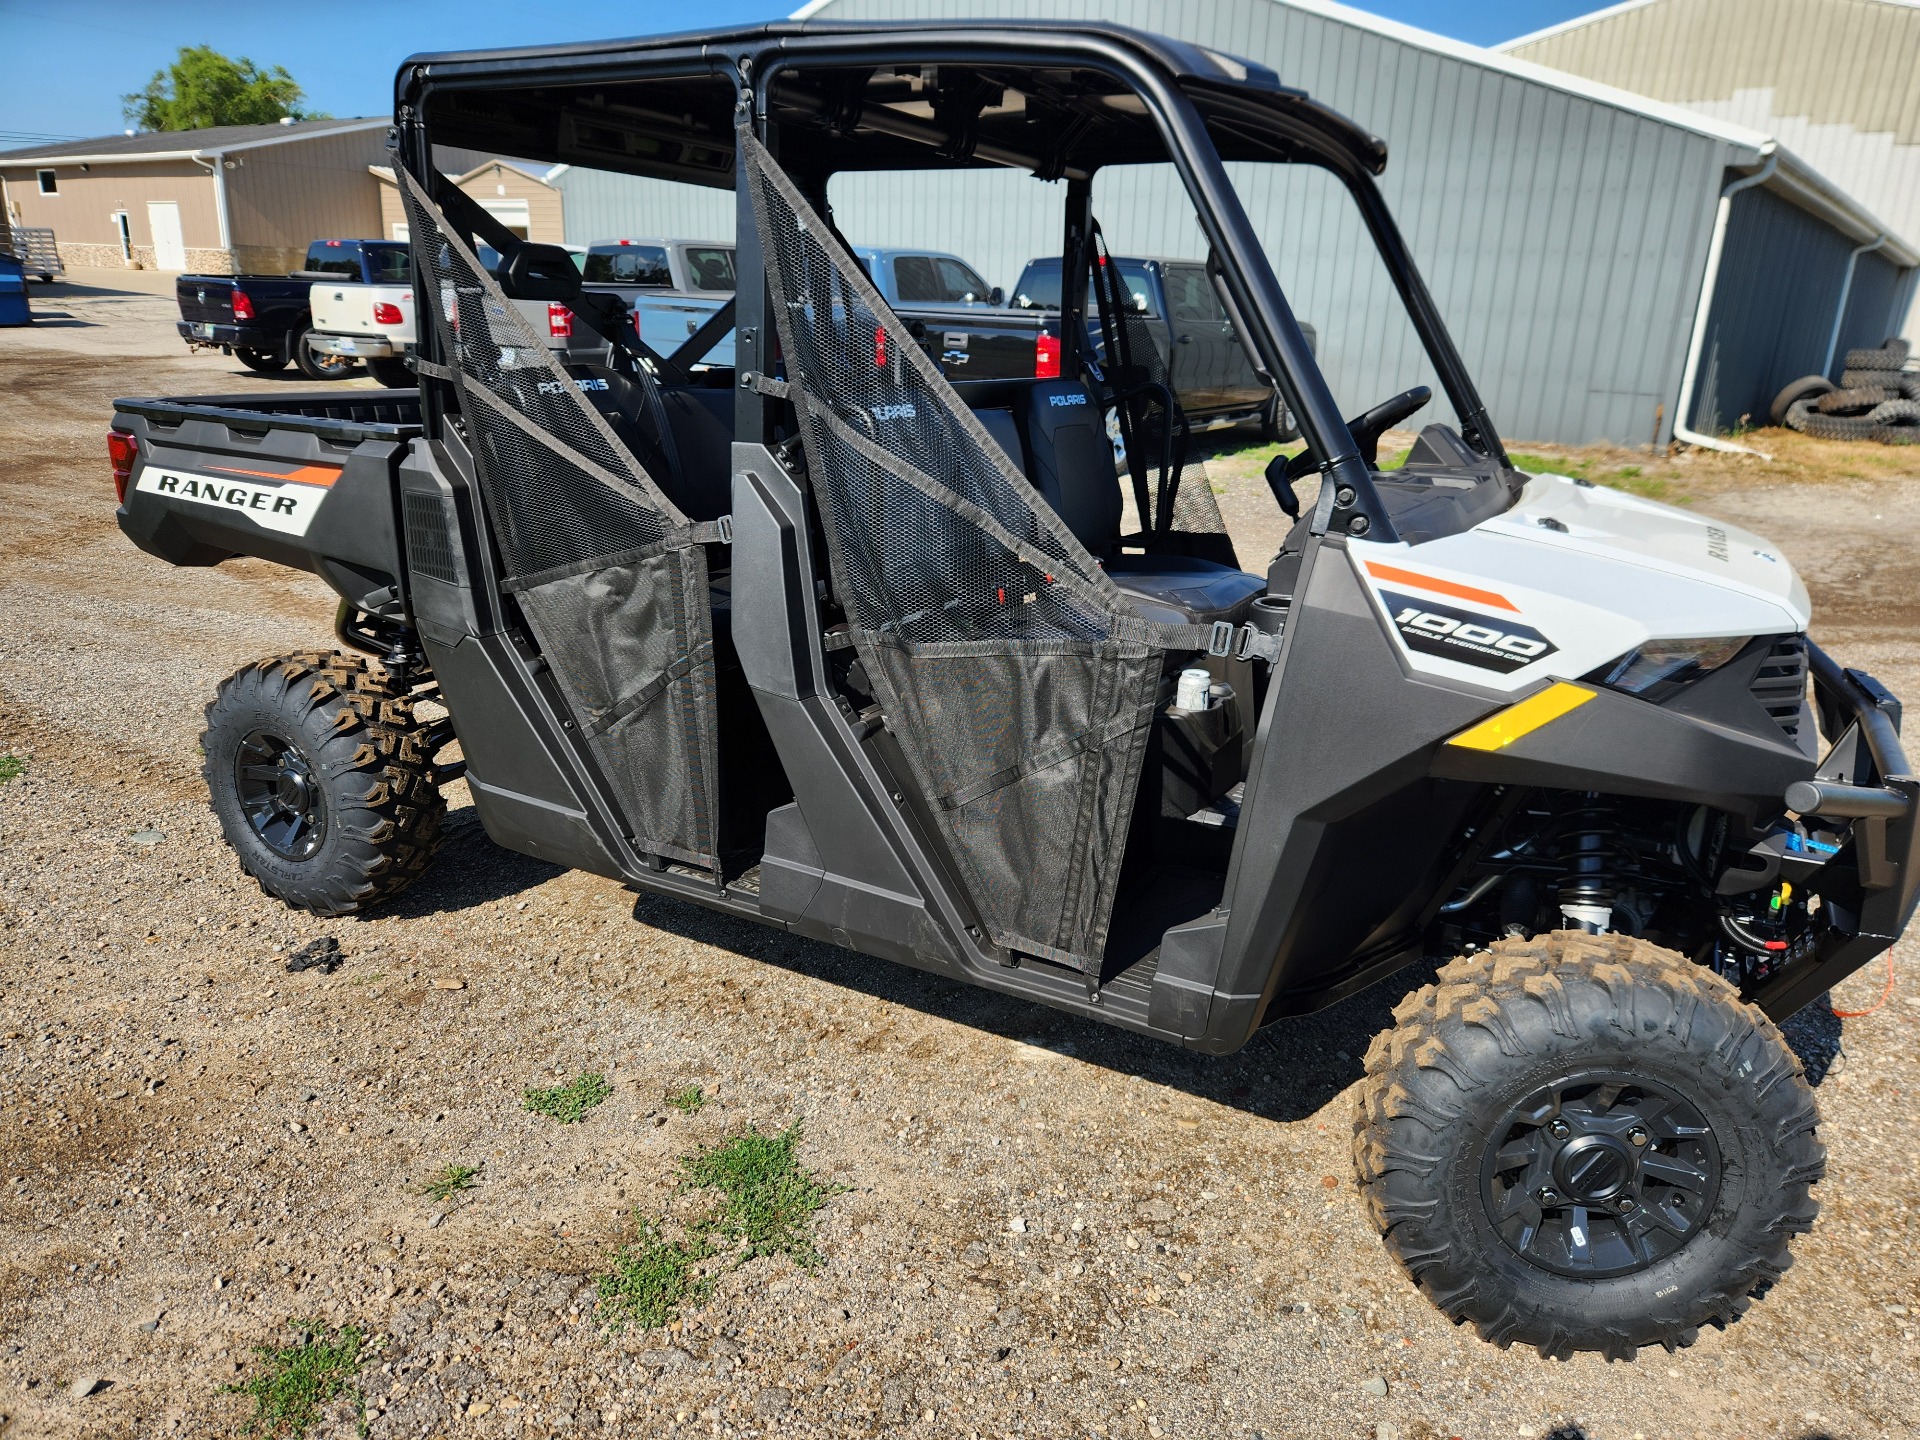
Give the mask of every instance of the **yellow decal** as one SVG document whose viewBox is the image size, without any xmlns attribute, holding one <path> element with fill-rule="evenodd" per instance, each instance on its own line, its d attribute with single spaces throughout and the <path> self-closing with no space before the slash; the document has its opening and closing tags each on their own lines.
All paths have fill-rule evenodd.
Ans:
<svg viewBox="0 0 1920 1440">
<path fill-rule="evenodd" d="M 1579 707 L 1593 698 L 1596 692 L 1569 683 L 1557 683 L 1547 689 L 1502 711 L 1451 739 L 1450 745 L 1486 751 L 1497 751 Z"/>
</svg>

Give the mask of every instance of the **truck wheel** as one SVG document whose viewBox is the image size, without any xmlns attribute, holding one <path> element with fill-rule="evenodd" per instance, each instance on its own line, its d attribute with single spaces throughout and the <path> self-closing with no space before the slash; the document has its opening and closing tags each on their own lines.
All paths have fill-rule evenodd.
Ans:
<svg viewBox="0 0 1920 1440">
<path fill-rule="evenodd" d="M 1818 1208 L 1808 1191 L 1825 1169 L 1814 1099 L 1779 1031 L 1724 980 L 1672 953 L 1627 936 L 1555 933 L 1455 960 L 1395 1010 L 1396 1025 L 1371 1044 L 1355 1122 L 1354 1155 L 1366 1204 L 1389 1249 L 1437 1307 L 1501 1347 L 1520 1341 L 1555 1359 L 1585 1350 L 1630 1360 L 1642 1345 L 1691 1345 L 1701 1324 L 1728 1324 L 1790 1266 L 1789 1236 L 1809 1230 Z"/>
<path fill-rule="evenodd" d="M 246 368 L 255 373 L 268 374 L 279 372 L 287 366 L 288 361 L 285 356 L 256 349 L 240 347 L 234 350 L 234 354 Z"/>
<path fill-rule="evenodd" d="M 309 652 L 255 662 L 224 680 L 206 711 L 203 775 L 226 840 L 265 891 L 293 907 L 328 916 L 356 913 L 396 894 L 424 872 L 438 841 L 446 803 L 434 783 L 431 744 L 406 695 L 361 655 Z"/>
<path fill-rule="evenodd" d="M 315 381 L 330 381 L 344 378 L 356 364 L 352 357 L 324 354 L 314 351 L 310 342 L 313 331 L 310 325 L 295 337 L 293 348 L 295 363 L 304 375 Z"/>
<path fill-rule="evenodd" d="M 1259 431 L 1262 442 L 1268 444 L 1284 443 L 1297 437 L 1297 430 L 1290 425 L 1288 416 L 1282 401 L 1276 394 L 1262 409 L 1259 422 Z"/>
<path fill-rule="evenodd" d="M 367 370 L 378 383 L 387 388 L 415 388 L 418 383 L 416 375 L 403 360 L 394 358 L 367 359 Z"/>
</svg>

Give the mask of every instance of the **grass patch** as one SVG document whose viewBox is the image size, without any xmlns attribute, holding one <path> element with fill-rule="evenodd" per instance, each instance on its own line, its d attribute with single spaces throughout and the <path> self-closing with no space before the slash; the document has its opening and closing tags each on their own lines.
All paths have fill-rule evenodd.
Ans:
<svg viewBox="0 0 1920 1440">
<path fill-rule="evenodd" d="M 524 1108 L 532 1113 L 546 1115 L 563 1124 L 578 1123 L 588 1111 L 602 1103 L 612 1095 L 613 1089 L 605 1077 L 597 1072 L 585 1072 L 567 1085 L 545 1088 L 526 1088 L 523 1098 Z"/>
<path fill-rule="evenodd" d="M 783 1253 L 808 1270 L 822 1261 L 811 1237 L 812 1216 L 841 1188 L 822 1183 L 798 1164 L 794 1151 L 801 1134 L 798 1123 L 773 1136 L 751 1128 L 718 1146 L 700 1151 L 681 1160 L 682 1189 L 714 1188 L 722 1193 L 719 1208 L 705 1223 L 706 1227 L 744 1247 L 747 1259 Z"/>
<path fill-rule="evenodd" d="M 11 754 L 0 754 L 0 784 L 8 783 L 24 774 L 26 767 L 24 760 Z"/>
<path fill-rule="evenodd" d="M 611 1270 L 597 1280 L 598 1305 L 604 1325 L 613 1332 L 632 1324 L 646 1330 L 663 1326 L 673 1319 L 683 1304 L 705 1300 L 719 1276 L 695 1274 L 695 1267 L 718 1253 L 711 1236 L 695 1232 L 684 1242 L 665 1241 L 652 1223 L 643 1223 L 638 1241 L 615 1252 Z"/>
<path fill-rule="evenodd" d="M 1515 467 L 1525 472 L 1561 475 L 1620 490 L 1654 500 L 1671 500 L 1673 488 L 1665 479 L 1646 474 L 1641 464 L 1605 465 L 1593 460 L 1580 460 L 1565 456 L 1545 456 L 1514 452 L 1509 455 Z"/>
<path fill-rule="evenodd" d="M 351 1323 L 331 1332 L 316 1322 L 296 1321 L 290 1327 L 299 1338 L 296 1344 L 284 1347 L 254 1346 L 263 1370 L 251 1379 L 222 1387 L 222 1392 L 249 1396 L 255 1404 L 242 1433 L 271 1437 L 275 1440 L 297 1440 L 318 1417 L 322 1406 L 348 1389 L 367 1349 L 365 1333 Z"/>
<path fill-rule="evenodd" d="M 444 1202 L 452 1198 L 456 1193 L 475 1187 L 479 1167 L 449 1163 L 429 1181 L 422 1191 L 425 1196 L 436 1201 Z"/>
<path fill-rule="evenodd" d="M 666 1103 L 673 1108 L 687 1114 L 697 1113 L 708 1102 L 703 1090 L 699 1085 L 689 1085 L 667 1092 Z"/>
<path fill-rule="evenodd" d="M 705 1299 L 722 1274 L 763 1256 L 784 1255 L 805 1270 L 823 1263 L 812 1234 L 813 1216 L 844 1188 L 820 1180 L 800 1164 L 795 1153 L 802 1132 L 798 1123 L 773 1136 L 752 1128 L 716 1146 L 704 1148 L 680 1159 L 678 1191 L 715 1190 L 719 1196 L 711 1210 L 686 1223 L 684 1240 L 668 1240 L 653 1222 L 643 1220 L 638 1240 L 614 1253 L 611 1270 L 597 1281 L 601 1321 L 613 1333 L 631 1324 L 653 1329 L 670 1321 L 684 1304 Z"/>
</svg>

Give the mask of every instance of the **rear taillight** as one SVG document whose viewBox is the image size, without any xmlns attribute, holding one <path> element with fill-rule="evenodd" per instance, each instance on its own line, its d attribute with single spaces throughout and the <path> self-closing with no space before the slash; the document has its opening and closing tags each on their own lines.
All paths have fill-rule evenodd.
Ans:
<svg viewBox="0 0 1920 1440">
<path fill-rule="evenodd" d="M 1061 343 L 1058 337 L 1042 331 L 1035 337 L 1035 378 L 1059 378 L 1061 371 Z"/>
<path fill-rule="evenodd" d="M 236 321 L 250 321 L 257 318 L 251 301 L 244 291 L 236 288 L 232 292 L 232 311 Z"/>
<path fill-rule="evenodd" d="M 376 302 L 373 307 L 373 322 L 382 325 L 397 325 L 402 323 L 403 317 L 400 306 L 387 302 Z"/>
<path fill-rule="evenodd" d="M 124 504 L 127 489 L 137 457 L 137 440 L 132 434 L 109 429 L 107 440 L 115 487 L 117 504 Z"/>
<path fill-rule="evenodd" d="M 877 369 L 884 369 L 887 364 L 887 336 L 884 327 L 876 327 L 874 339 L 875 364 Z"/>
<path fill-rule="evenodd" d="M 573 314 L 566 305 L 555 302 L 548 305 L 547 312 L 550 337 L 555 338 L 568 338 L 572 336 Z"/>
</svg>

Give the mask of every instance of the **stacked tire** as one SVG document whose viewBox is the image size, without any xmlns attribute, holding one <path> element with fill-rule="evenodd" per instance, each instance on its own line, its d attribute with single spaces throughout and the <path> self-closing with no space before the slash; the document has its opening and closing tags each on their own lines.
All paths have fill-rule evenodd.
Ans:
<svg viewBox="0 0 1920 1440">
<path fill-rule="evenodd" d="M 1810 376 L 1794 381 L 1776 396 L 1770 411 L 1774 421 L 1820 439 L 1891 444 L 1920 444 L 1920 372 L 1903 369 L 1910 355 L 1907 341 L 1894 338 L 1878 348 L 1848 350 L 1840 384 L 1836 386 L 1822 376 Z"/>
</svg>

